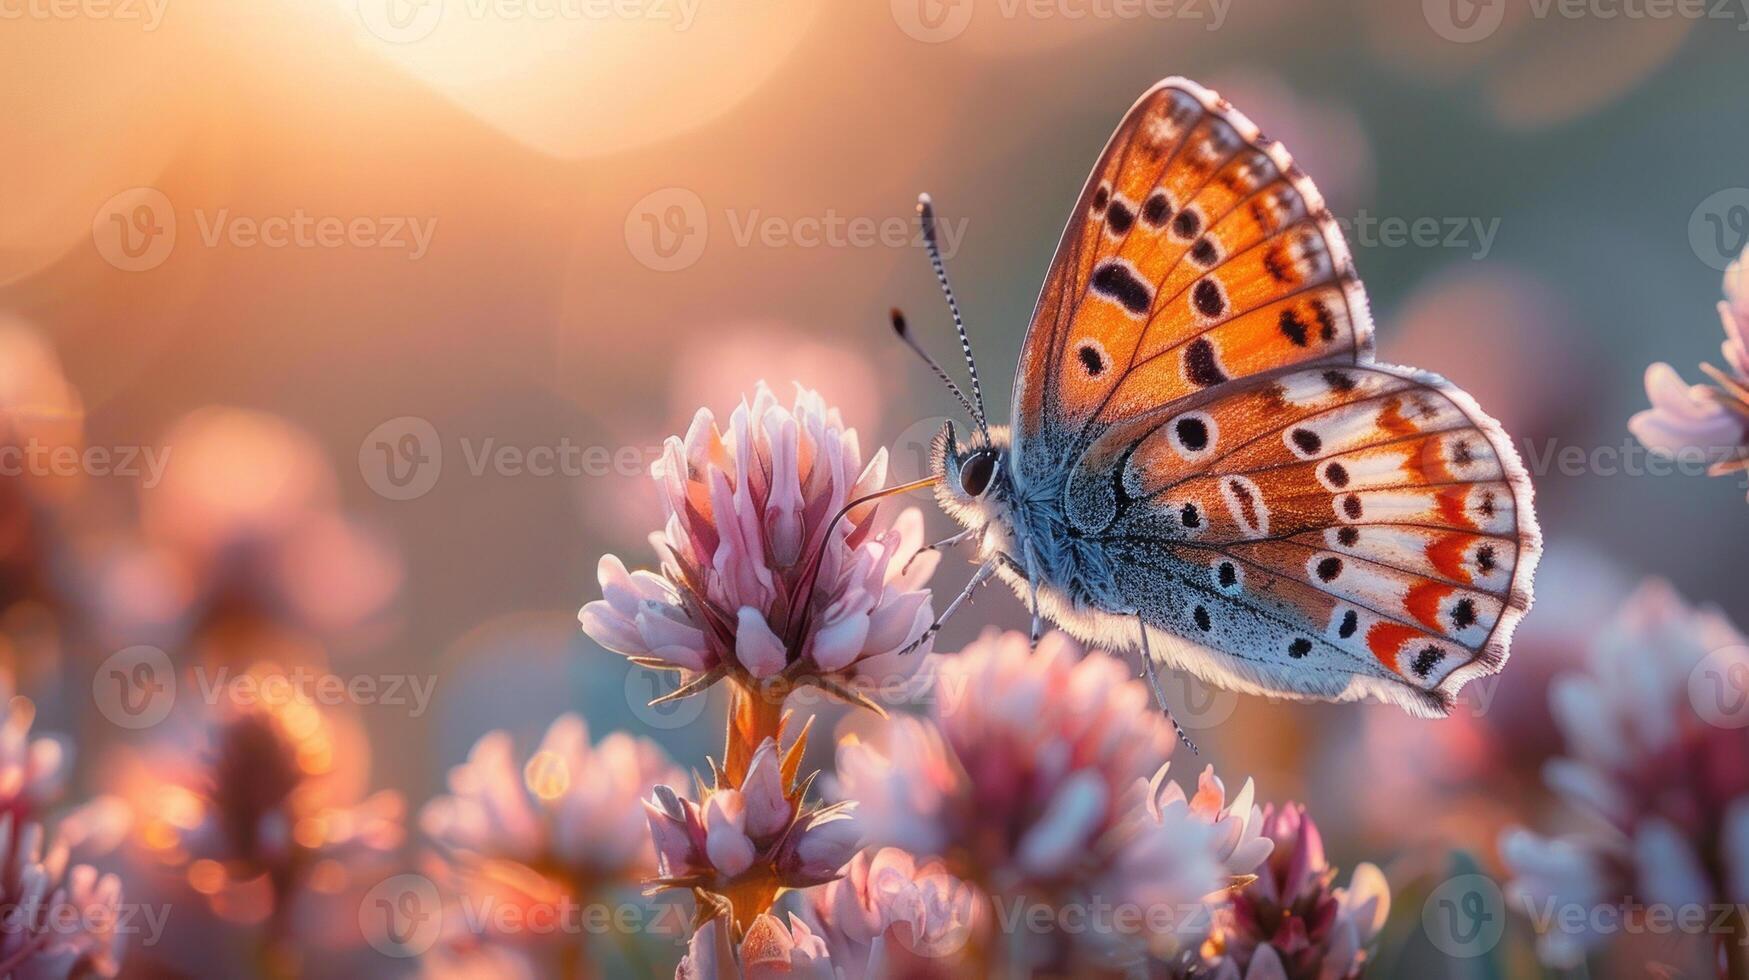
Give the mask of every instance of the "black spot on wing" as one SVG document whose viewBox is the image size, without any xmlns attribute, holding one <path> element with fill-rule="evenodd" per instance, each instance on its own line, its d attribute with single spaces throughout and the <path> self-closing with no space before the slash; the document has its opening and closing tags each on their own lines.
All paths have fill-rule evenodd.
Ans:
<svg viewBox="0 0 1749 980">
<path fill-rule="evenodd" d="M 1444 659 L 1445 653 L 1437 647 L 1429 645 L 1418 652 L 1412 665 L 1412 669 L 1417 677 L 1425 678 Z"/>
<path fill-rule="evenodd" d="M 1281 332 L 1290 342 L 1299 347 L 1307 347 L 1309 340 L 1308 326 L 1292 308 L 1282 310 L 1278 319 L 1278 326 Z"/>
<path fill-rule="evenodd" d="M 1295 659 L 1299 659 L 1304 657 L 1309 654 L 1312 648 L 1312 643 L 1309 639 L 1302 637 L 1297 637 L 1290 642 L 1288 649 L 1289 656 Z"/>
<path fill-rule="evenodd" d="M 1135 216 L 1126 203 L 1121 199 L 1117 199 L 1110 202 L 1107 212 L 1107 227 L 1113 234 L 1121 236 L 1127 233 L 1133 225 Z"/>
<path fill-rule="evenodd" d="M 1156 190 L 1144 203 L 1141 214 L 1143 221 L 1152 226 L 1159 227 L 1164 222 L 1171 212 L 1170 202 L 1164 192 Z"/>
<path fill-rule="evenodd" d="M 1134 315 L 1143 315 L 1149 310 L 1152 300 L 1152 288 L 1139 279 L 1127 264 L 1115 259 L 1107 259 L 1097 266 L 1091 279 L 1090 288 L 1095 292 L 1116 302 Z"/>
<path fill-rule="evenodd" d="M 1209 387 L 1229 380 L 1217 362 L 1213 344 L 1205 337 L 1199 337 L 1186 346 L 1184 357 L 1184 363 L 1187 380 L 1201 387 Z"/>
<path fill-rule="evenodd" d="M 1295 446 L 1303 453 L 1307 455 L 1313 455 L 1320 451 L 1322 445 L 1321 438 L 1314 431 L 1304 428 L 1297 428 L 1291 432 L 1291 438 Z"/>
<path fill-rule="evenodd" d="M 1201 418 L 1190 417 L 1181 419 L 1176 423 L 1175 430 L 1181 444 L 1188 450 L 1192 452 L 1198 452 L 1206 448 L 1208 441 L 1208 429 L 1206 424 Z"/>
<path fill-rule="evenodd" d="M 1089 375 L 1093 377 L 1097 377 L 1104 373 L 1106 365 L 1100 352 L 1093 344 L 1083 344 L 1077 351 L 1079 359 Z"/>
<path fill-rule="evenodd" d="M 1358 617 L 1355 610 L 1350 609 L 1345 612 L 1338 629 L 1338 635 L 1345 639 L 1352 637 L 1358 628 Z"/>
<path fill-rule="evenodd" d="M 1205 278 L 1198 281 L 1192 289 L 1192 300 L 1196 309 L 1203 317 L 1213 319 L 1223 314 L 1226 309 L 1226 300 L 1218 283 L 1211 279 Z"/>
</svg>

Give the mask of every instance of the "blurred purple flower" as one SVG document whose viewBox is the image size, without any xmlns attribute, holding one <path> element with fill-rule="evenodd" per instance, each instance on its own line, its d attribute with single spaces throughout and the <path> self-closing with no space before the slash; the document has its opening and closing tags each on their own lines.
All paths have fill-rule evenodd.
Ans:
<svg viewBox="0 0 1749 980">
<path fill-rule="evenodd" d="M 676 980 L 838 980 L 824 940 L 812 932 L 802 920 L 792 914 L 787 923 L 772 914 L 761 914 L 755 918 L 738 945 L 732 942 L 727 926 L 720 918 L 706 922 L 695 932 L 675 974 Z"/>
<path fill-rule="evenodd" d="M 845 869 L 844 878 L 806 892 L 805 920 L 825 941 L 835 967 L 846 980 L 902 975 L 908 977 L 952 976 L 963 966 L 958 956 L 989 927 L 988 899 L 966 882 L 950 874 L 939 860 L 920 862 L 908 853 L 894 847 L 859 853 Z"/>
<path fill-rule="evenodd" d="M 856 800 L 871 842 L 947 859 L 947 866 L 997 898 L 1065 905 L 1127 904 L 1142 910 L 1175 910 L 1174 928 L 1153 936 L 1166 945 L 1193 935 L 1200 908 L 1225 888 L 1231 875 L 1246 873 L 1269 852 L 1256 833 L 1262 813 L 1252 805 L 1249 781 L 1230 806 L 1218 781 L 1208 772 L 1194 800 L 1164 780 L 1164 763 L 1178 740 L 1146 689 L 1114 657 L 1088 656 L 1066 635 L 1051 632 L 1032 650 L 1024 634 L 988 632 L 956 657 L 945 658 L 938 667 L 933 723 L 902 717 L 887 723 L 882 748 L 850 738 L 840 744 L 837 770 L 839 795 Z M 1109 937 L 1079 936 L 1098 956 L 1111 956 Z"/>
<path fill-rule="evenodd" d="M 89 865 L 69 865 L 69 844 L 64 840 L 45 841 L 44 827 L 34 823 L 17 824 L 10 813 L 0 818 L 0 926 L 0 975 L 23 980 L 59 980 L 76 977 L 115 977 L 126 947 L 121 927 L 122 884 L 114 874 L 101 875 Z"/>
<path fill-rule="evenodd" d="M 1711 462 L 1711 474 L 1722 475 L 1749 469 L 1749 343 L 1749 270 L 1745 270 L 1742 256 L 1729 265 L 1723 280 L 1724 300 L 1717 304 L 1726 337 L 1721 349 L 1726 368 L 1722 370 L 1706 363 L 1701 366 L 1715 384 L 1687 385 L 1673 367 L 1662 362 L 1651 365 L 1646 374 L 1646 388 L 1653 407 L 1634 415 L 1628 427 L 1639 440 L 1654 452 L 1670 456 L 1684 451 L 1698 452 Z"/>
<path fill-rule="evenodd" d="M 673 697 L 695 693 L 727 675 L 750 686 L 781 676 L 793 683 L 814 683 L 848 700 L 861 701 L 851 686 L 862 680 L 885 680 L 913 672 L 923 657 L 897 654 L 922 633 L 934 616 L 926 583 L 938 556 L 922 552 L 922 516 L 908 510 L 886 531 L 875 530 L 872 503 L 853 512 L 830 530 L 830 545 L 819 551 L 833 518 L 847 502 L 881 487 L 887 466 L 883 449 L 864 467 L 857 437 L 816 393 L 801 389 L 787 410 L 763 384 L 733 412 L 727 433 L 719 429 L 710 410 L 700 409 L 684 439 L 671 437 L 652 470 L 666 518 L 665 529 L 651 538 L 662 558 L 661 574 L 628 571 L 616 556 L 604 556 L 598 566 L 603 598 L 585 605 L 578 616 L 585 632 L 598 643 L 646 667 L 686 671 L 690 679 Z M 818 581 L 814 582 L 815 554 L 820 554 Z"/>
<path fill-rule="evenodd" d="M 1339 980 L 1361 976 L 1369 958 L 1369 948 L 1389 915 L 1390 889 L 1382 873 L 1370 862 L 1357 865 L 1348 888 L 1333 887 L 1337 872 L 1325 858 L 1321 835 L 1302 805 L 1290 803 L 1277 810 L 1272 806 L 1264 809 L 1264 834 L 1275 846 L 1256 879 L 1238 891 L 1231 905 L 1217 913 L 1217 926 L 1203 953 L 1204 975 L 1233 980 L 1264 980 L 1268 978 L 1323 978 Z"/>
<path fill-rule="evenodd" d="M 1595 910 L 1634 902 L 1715 908 L 1749 901 L 1749 729 L 1731 711 L 1741 712 L 1742 670 L 1749 660 L 1743 636 L 1717 612 L 1690 609 L 1668 585 L 1654 581 L 1642 586 L 1591 649 L 1587 668 L 1558 677 L 1551 693 L 1551 709 L 1565 736 L 1567 757 L 1552 760 L 1544 770 L 1547 783 L 1586 830 L 1549 838 L 1518 827 L 1503 834 L 1500 851 L 1515 876 L 1507 892 L 1514 905 L 1536 913 L 1549 927 L 1539 937 L 1539 953 L 1552 966 L 1573 966 L 1603 937 L 1568 924 L 1595 922 L 1596 915 L 1567 916 L 1567 909 Z M 1736 938 L 1720 937 L 1725 943 L 1749 940 L 1739 915 Z M 1720 692 L 1740 696 L 1734 708 Z"/>
<path fill-rule="evenodd" d="M 802 801 L 813 778 L 796 779 L 804 738 L 781 756 L 776 741 L 767 738 L 752 755 L 746 779 L 740 789 L 719 784 L 705 790 L 699 803 L 683 797 L 668 785 L 656 785 L 651 799 L 644 804 L 657 856 L 658 869 L 654 886 L 692 889 L 704 908 L 727 903 L 745 927 L 750 913 L 764 910 L 781 890 L 822 884 L 836 878 L 859 847 L 860 829 L 853 817 L 853 802 L 807 807 Z"/>
</svg>

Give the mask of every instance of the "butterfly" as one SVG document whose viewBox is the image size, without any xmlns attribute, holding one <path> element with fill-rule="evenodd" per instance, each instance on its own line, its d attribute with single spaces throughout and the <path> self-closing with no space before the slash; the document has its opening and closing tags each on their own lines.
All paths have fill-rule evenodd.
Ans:
<svg viewBox="0 0 1749 980">
<path fill-rule="evenodd" d="M 930 629 L 931 635 L 992 575 L 1007 582 L 1032 609 L 1035 639 L 1045 619 L 1094 646 L 1138 650 L 1164 710 L 1154 660 L 1238 692 L 1311 700 L 1381 699 L 1428 718 L 1447 715 L 1464 683 L 1503 668 L 1514 628 L 1529 609 L 1540 541 L 1529 478 L 1504 430 L 1463 391 L 1434 374 L 1375 361 L 1367 298 L 1340 230 L 1315 186 L 1285 150 L 1215 92 L 1176 76 L 1156 84 L 1128 111 L 1094 168 L 1067 222 L 1026 335 L 1016 376 L 1011 428 L 989 425 L 966 331 L 934 241 L 932 208 L 926 194 L 920 202 L 926 241 L 971 371 L 971 399 L 910 336 L 896 310 L 893 325 L 963 403 L 976 425 L 963 443 L 949 421 L 933 444 L 931 477 L 938 503 L 966 529 L 941 544 L 976 541 L 981 565 Z"/>
</svg>

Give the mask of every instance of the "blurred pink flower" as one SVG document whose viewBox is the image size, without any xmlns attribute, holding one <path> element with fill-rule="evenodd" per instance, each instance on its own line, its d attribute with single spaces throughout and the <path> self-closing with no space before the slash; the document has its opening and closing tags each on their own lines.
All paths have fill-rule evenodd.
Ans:
<svg viewBox="0 0 1749 980">
<path fill-rule="evenodd" d="M 654 742 L 615 731 L 593 747 L 583 718 L 569 713 L 555 720 L 525 764 L 518 765 L 509 733 L 500 731 L 487 734 L 474 745 L 466 762 L 451 769 L 448 778 L 449 795 L 439 795 L 425 805 L 420 815 L 420 827 L 451 859 L 464 862 L 488 858 L 509 859 L 559 875 L 574 884 L 637 880 L 655 872 L 655 863 L 639 801 L 654 785 L 684 782 L 685 776 Z"/>
<path fill-rule="evenodd" d="M 1721 349 L 1726 368 L 1722 370 L 1706 363 L 1701 368 L 1716 383 L 1688 386 L 1672 366 L 1661 362 L 1652 365 L 1646 372 L 1646 387 L 1652 407 L 1633 416 L 1628 427 L 1641 442 L 1656 453 L 1673 456 L 1685 452 L 1696 453 L 1710 462 L 1713 476 L 1749 470 L 1749 348 L 1744 339 L 1749 333 L 1749 271 L 1745 270 L 1742 256 L 1729 265 L 1723 280 L 1724 300 L 1717 304 L 1726 337 Z"/>
<path fill-rule="evenodd" d="M 1390 889 L 1381 871 L 1369 862 L 1356 866 L 1348 888 L 1334 887 L 1337 870 L 1327 862 L 1319 830 L 1301 805 L 1290 803 L 1277 810 L 1272 806 L 1264 809 L 1264 836 L 1273 843 L 1273 852 L 1255 880 L 1239 890 L 1230 906 L 1217 913 L 1216 928 L 1203 953 L 1205 976 L 1253 980 L 1282 977 L 1343 979 L 1360 977 L 1370 957 L 1369 948 L 1389 915 Z"/>
<path fill-rule="evenodd" d="M 381 536 L 341 511 L 336 477 L 320 445 L 307 432 L 272 414 L 214 405 L 180 418 L 163 437 L 164 464 L 160 481 L 141 486 L 139 540 L 109 547 L 94 585 L 115 633 L 133 638 L 151 629 L 214 634 L 213 627 L 261 622 L 294 627 L 321 635 L 341 635 L 362 627 L 388 607 L 402 580 L 399 554 Z M 238 631 L 231 646 L 245 648 L 246 631 Z"/>
<path fill-rule="evenodd" d="M 835 967 L 846 980 L 902 975 L 908 977 L 952 976 L 965 966 L 959 956 L 969 944 L 979 939 L 991 926 L 987 898 L 967 883 L 949 873 L 939 859 L 921 862 L 897 847 L 863 851 L 849 863 L 842 878 L 804 893 L 807 903 L 804 918 L 815 933 L 823 936 Z"/>
<path fill-rule="evenodd" d="M 1219 782 L 1208 772 L 1195 799 L 1165 782 L 1163 766 L 1178 740 L 1146 689 L 1114 657 L 1085 657 L 1072 639 L 1053 631 L 1033 650 L 1024 634 L 989 631 L 959 655 L 940 661 L 933 723 L 901 717 L 886 724 L 881 747 L 849 737 L 840 744 L 837 769 L 838 795 L 856 801 L 871 844 L 899 846 L 920 856 L 942 856 L 950 869 L 1003 901 L 1041 901 L 1054 907 L 1108 903 L 1175 911 L 1174 928 L 1150 937 L 1078 936 L 1094 955 L 1109 956 L 1112 938 L 1175 943 L 1194 934 L 1198 908 L 1269 853 L 1257 836 L 1261 813 L 1251 804 L 1250 782 L 1229 806 Z"/>
<path fill-rule="evenodd" d="M 703 901 L 722 900 L 734 908 L 744 926 L 748 910 L 764 910 L 782 889 L 808 887 L 834 880 L 858 849 L 861 830 L 853 817 L 854 802 L 806 807 L 803 798 L 813 778 L 797 780 L 801 740 L 781 757 L 775 740 L 767 739 L 754 752 L 741 788 L 719 785 L 706 789 L 700 802 L 684 798 L 668 785 L 658 785 L 645 805 L 658 860 L 657 886 L 692 889 Z"/>
<path fill-rule="evenodd" d="M 31 730 L 36 714 L 35 705 L 30 699 L 14 693 L 11 671 L 0 669 L 0 812 L 24 822 L 40 819 L 46 809 L 61 799 L 68 775 L 70 748 L 66 740 L 56 736 L 32 736 Z"/>
<path fill-rule="evenodd" d="M 785 409 L 763 384 L 733 412 L 727 433 L 701 408 L 684 438 L 670 438 L 652 470 L 667 523 L 653 539 L 662 560 L 662 573 L 628 572 L 617 556 L 603 556 L 598 571 L 604 598 L 584 605 L 579 618 L 586 633 L 600 644 L 643 665 L 693 674 L 679 694 L 693 694 L 726 675 L 753 684 L 781 676 L 793 683 L 814 683 L 853 701 L 855 682 L 909 675 L 924 658 L 897 653 L 922 634 L 933 615 L 926 583 L 938 556 L 922 553 L 922 516 L 909 510 L 889 529 L 876 531 L 873 503 L 852 513 L 830 530 L 830 545 L 819 551 L 833 517 L 848 501 L 882 487 L 887 462 L 883 449 L 864 467 L 857 437 L 816 393 L 799 388 L 793 408 Z M 818 581 L 814 580 L 815 554 L 820 554 Z"/>
<path fill-rule="evenodd" d="M 1518 827 L 1503 834 L 1500 851 L 1515 876 L 1507 893 L 1515 906 L 1533 911 L 1550 927 L 1539 936 L 1539 952 L 1551 966 L 1572 966 L 1603 938 L 1584 929 L 1596 915 L 1572 916 L 1567 910 L 1618 906 L 1629 900 L 1672 907 L 1729 905 L 1749 901 L 1749 730 L 1739 716 L 1749 653 L 1742 635 L 1718 613 L 1689 608 L 1668 585 L 1654 581 L 1642 586 L 1592 648 L 1586 668 L 1560 676 L 1551 691 L 1550 707 L 1565 736 L 1567 756 L 1548 763 L 1545 780 L 1585 829 L 1551 838 Z M 1745 924 L 1739 915 L 1736 938 L 1718 937 L 1725 942 L 1743 941 Z"/>
<path fill-rule="evenodd" d="M 54 980 L 90 976 L 113 977 L 118 972 L 125 948 L 122 920 L 122 885 L 114 874 L 101 875 L 89 865 L 70 865 L 69 844 L 61 839 L 48 840 L 43 826 L 33 823 L 15 823 L 11 813 L 0 818 L 0 926 L 0 975 L 28 980 Z"/>
<path fill-rule="evenodd" d="M 1580 539 L 1565 538 L 1549 546 L 1537 570 L 1538 615 L 1528 618 L 1513 637 L 1514 649 L 1520 653 L 1509 676 L 1482 679 L 1464 690 L 1452 715 L 1433 726 L 1398 711 L 1361 709 L 1356 716 L 1362 727 L 1359 759 L 1369 777 L 1358 787 L 1340 783 L 1319 794 L 1313 805 L 1327 824 L 1365 833 L 1378 841 L 1431 854 L 1457 848 L 1479 854 L 1489 853 L 1505 826 L 1530 820 L 1548 802 L 1541 775 L 1547 761 L 1561 753 L 1563 736 L 1547 708 L 1553 678 L 1581 664 L 1588 649 L 1632 590 L 1632 578 L 1608 555 Z M 1326 739 L 1320 747 L 1322 771 L 1340 773 L 1356 765 L 1356 744 L 1350 739 Z"/>
<path fill-rule="evenodd" d="M 582 908 L 656 873 L 657 867 L 640 801 L 654 785 L 683 782 L 685 775 L 654 742 L 615 731 L 592 747 L 584 719 L 568 713 L 552 723 L 537 749 L 519 765 L 509 733 L 489 732 L 474 745 L 466 762 L 451 769 L 448 779 L 450 794 L 434 797 L 421 811 L 419 824 L 443 857 L 439 875 L 476 908 L 512 906 L 530 911 L 524 915 L 493 915 L 490 921 L 518 926 L 516 935 L 458 936 L 455 941 L 552 939 L 576 940 L 562 930 L 537 931 L 527 927 L 554 909 Z"/>
<path fill-rule="evenodd" d="M 787 923 L 772 914 L 761 914 L 755 918 L 738 945 L 732 942 L 727 925 L 720 919 L 712 919 L 701 926 L 691 939 L 688 951 L 679 964 L 675 974 L 677 980 L 838 980 L 824 941 L 812 932 L 802 920 L 792 914 Z"/>
</svg>

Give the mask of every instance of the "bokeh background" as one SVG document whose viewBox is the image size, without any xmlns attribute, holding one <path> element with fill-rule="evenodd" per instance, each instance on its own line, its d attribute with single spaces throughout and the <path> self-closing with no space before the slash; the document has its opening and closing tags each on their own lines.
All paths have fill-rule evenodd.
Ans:
<svg viewBox="0 0 1749 980">
<path fill-rule="evenodd" d="M 167 453 L 165 470 L 7 477 L 5 656 L 42 729 L 71 734 L 75 795 L 133 794 L 176 719 L 135 731 L 112 723 L 93 699 L 98 666 L 128 647 L 227 649 L 236 662 L 318 663 L 339 676 L 432 685 L 424 707 L 351 699 L 333 711 L 329 766 L 353 803 L 393 790 L 410 810 L 400 856 L 422 850 L 415 812 L 486 731 L 506 729 L 524 754 L 561 712 L 658 741 L 686 768 L 721 748 L 722 700 L 645 708 L 665 682 L 592 645 L 575 626 L 604 551 L 647 565 L 656 512 L 644 469 L 701 404 L 725 414 L 759 380 L 813 385 L 907 478 L 953 402 L 886 330 L 887 307 L 904 307 L 926 345 L 951 358 L 947 319 L 914 232 L 915 194 L 933 193 L 992 405 L 1004 407 L 1023 331 L 1072 198 L 1121 113 L 1155 79 L 1181 73 L 1218 89 L 1293 151 L 1344 219 L 1375 309 L 1381 358 L 1438 370 L 1471 391 L 1515 435 L 1533 471 L 1548 548 L 1536 609 L 1499 687 L 1437 729 L 1380 706 L 1296 707 L 1173 687 L 1206 762 L 1255 777 L 1262 799 L 1305 799 L 1341 862 L 1379 861 L 1407 913 L 1386 932 L 1385 968 L 1469 976 L 1419 935 L 1417 882 L 1462 860 L 1497 869 L 1496 834 L 1548 805 L 1536 773 L 1558 744 L 1546 714 L 1547 681 L 1640 578 L 1653 575 L 1747 623 L 1742 482 L 1649 472 L 1624 423 L 1645 404 L 1645 365 L 1717 359 L 1719 274 L 1749 236 L 1749 11 L 1634 16 L 1615 3 L 1569 15 L 1527 0 L 1063 2 L 991 0 L 630 0 L 614 7 L 431 0 L 162 0 L 19 3 L 0 22 L 0 347 L 12 438 Z M 249 942 L 206 932 L 132 953 L 141 975 L 247 968 Z M 356 942 L 356 930 L 303 965 L 394 974 L 420 968 Z M 939 644 L 949 650 L 985 623 L 1021 625 L 1020 606 L 991 589 Z M 959 583 L 953 560 L 935 587 Z"/>
</svg>

